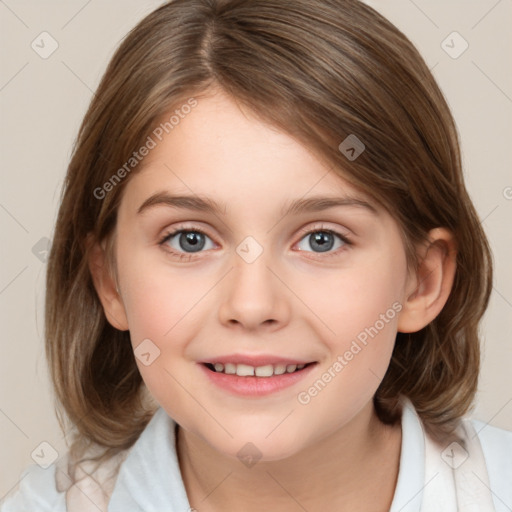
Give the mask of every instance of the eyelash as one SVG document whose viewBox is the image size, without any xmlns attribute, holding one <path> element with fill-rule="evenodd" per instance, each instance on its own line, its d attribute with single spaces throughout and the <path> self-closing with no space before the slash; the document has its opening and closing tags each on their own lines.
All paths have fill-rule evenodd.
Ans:
<svg viewBox="0 0 512 512">
<path fill-rule="evenodd" d="M 328 233 L 337 237 L 342 241 L 344 245 L 335 251 L 326 252 L 321 258 L 322 259 L 333 256 L 337 256 L 343 251 L 353 244 L 349 237 L 329 228 L 325 228 L 321 226 L 318 226 L 314 228 L 308 228 L 302 229 L 299 233 L 299 242 L 308 235 L 319 232 Z M 163 247 L 166 243 L 176 235 L 180 233 L 190 233 L 188 232 L 200 233 L 206 237 L 211 238 L 205 231 L 199 228 L 191 227 L 185 227 L 181 226 L 176 229 L 167 233 L 159 240 L 158 245 Z M 205 251 L 200 251 L 197 253 L 183 253 L 167 248 L 163 249 L 173 257 L 178 258 L 180 262 L 184 260 L 189 261 L 195 259 L 195 255 Z M 312 252 L 310 251 L 299 251 L 302 252 Z M 310 258 L 314 260 L 319 258 Z M 323 254 L 321 253 L 313 253 L 316 254 Z"/>
</svg>

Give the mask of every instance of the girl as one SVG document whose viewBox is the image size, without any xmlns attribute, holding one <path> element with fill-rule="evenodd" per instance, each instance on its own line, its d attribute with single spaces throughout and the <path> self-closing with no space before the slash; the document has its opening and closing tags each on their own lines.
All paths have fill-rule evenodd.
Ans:
<svg viewBox="0 0 512 512">
<path fill-rule="evenodd" d="M 67 419 L 76 431 L 67 455 L 45 470 L 36 466 L 25 471 L 18 490 L 3 503 L 1 511 L 216 511 L 223 510 L 322 511 L 503 511 L 512 509 L 512 433 L 464 418 L 474 400 L 479 366 L 478 323 L 488 303 L 492 280 L 489 247 L 463 182 L 457 135 L 448 107 L 428 68 L 406 37 L 371 8 L 355 0 L 174 0 L 149 15 L 128 35 L 113 58 L 83 121 L 68 171 L 48 265 L 46 307 L 46 347 L 63 429 Z"/>
</svg>

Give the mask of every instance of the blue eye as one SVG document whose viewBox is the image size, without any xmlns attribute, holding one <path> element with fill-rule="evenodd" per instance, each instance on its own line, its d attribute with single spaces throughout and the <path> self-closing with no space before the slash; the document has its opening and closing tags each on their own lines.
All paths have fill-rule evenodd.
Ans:
<svg viewBox="0 0 512 512">
<path fill-rule="evenodd" d="M 193 253 L 203 251 L 209 240 L 212 246 L 205 249 L 213 248 L 213 243 L 207 235 L 201 231 L 196 229 L 192 230 L 185 230 L 181 229 L 168 234 L 165 237 L 160 243 L 169 245 L 172 250 L 171 252 L 186 253 Z"/>
<path fill-rule="evenodd" d="M 310 252 L 317 252 L 319 253 L 331 251 L 333 248 L 338 249 L 351 243 L 343 236 L 331 230 L 318 230 L 310 231 L 301 239 L 301 243 L 304 240 L 308 242 L 313 251 L 309 251 L 306 249 L 299 247 L 299 250 Z M 334 247 L 336 243 L 336 239 L 338 239 L 338 245 Z"/>
</svg>

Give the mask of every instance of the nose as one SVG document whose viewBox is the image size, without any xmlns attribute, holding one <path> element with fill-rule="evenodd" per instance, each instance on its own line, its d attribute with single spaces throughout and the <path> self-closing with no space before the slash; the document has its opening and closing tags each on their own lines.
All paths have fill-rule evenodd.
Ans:
<svg viewBox="0 0 512 512">
<path fill-rule="evenodd" d="M 267 266 L 267 262 L 263 255 L 251 264 L 236 256 L 234 266 L 226 277 L 218 312 L 220 322 L 227 327 L 236 327 L 251 331 L 262 329 L 270 331 L 278 330 L 289 322 L 290 314 L 289 293 L 283 281 L 277 275 L 276 271 Z"/>
</svg>

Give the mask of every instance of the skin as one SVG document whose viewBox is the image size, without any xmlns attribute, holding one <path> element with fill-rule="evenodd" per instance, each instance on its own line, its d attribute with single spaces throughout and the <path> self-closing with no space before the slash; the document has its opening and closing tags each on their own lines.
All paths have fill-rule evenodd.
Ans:
<svg viewBox="0 0 512 512">
<path fill-rule="evenodd" d="M 102 245 L 95 243 L 89 265 L 108 320 L 118 329 L 129 330 L 134 349 L 147 338 L 160 349 L 160 356 L 147 366 L 136 360 L 143 379 L 154 398 L 179 425 L 178 450 L 181 470 L 191 505 L 199 511 L 236 510 L 316 510 L 388 511 L 397 480 L 401 438 L 400 425 L 390 426 L 380 423 L 371 400 L 388 367 L 397 331 L 412 332 L 421 329 L 439 314 L 451 289 L 455 268 L 453 239 L 445 229 L 432 230 L 429 243 L 417 248 L 421 263 L 417 274 L 409 272 L 399 227 L 390 214 L 356 190 L 295 139 L 260 121 L 219 90 L 198 100 L 198 106 L 155 147 L 126 185 L 119 209 L 114 243 L 119 288 L 107 271 Z M 232 353 L 255 355 L 266 354 L 318 362 L 310 374 L 293 386 L 266 397 L 239 397 L 211 384 L 197 362 Z M 347 351 L 360 332 L 374 324 L 396 302 L 402 308 L 307 405 L 299 403 L 297 394 L 306 390 Z M 156 205 L 137 214 L 138 207 L 154 193 L 164 192 L 212 198 L 225 206 L 216 214 Z M 317 212 L 282 215 L 280 209 L 294 199 L 316 196 L 352 197 L 369 203 L 375 210 L 358 205 L 348 205 Z M 176 236 L 162 245 L 158 244 L 172 229 L 202 229 L 207 235 L 202 252 L 187 253 Z M 332 250 L 322 253 L 301 228 L 315 232 L 330 229 L 349 239 L 349 245 L 334 235 Z M 235 250 L 248 235 L 255 239 L 264 252 L 253 262 L 248 264 Z M 249 441 L 261 452 L 261 460 L 250 468 L 241 463 L 236 454 Z"/>
</svg>

